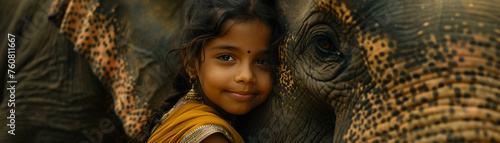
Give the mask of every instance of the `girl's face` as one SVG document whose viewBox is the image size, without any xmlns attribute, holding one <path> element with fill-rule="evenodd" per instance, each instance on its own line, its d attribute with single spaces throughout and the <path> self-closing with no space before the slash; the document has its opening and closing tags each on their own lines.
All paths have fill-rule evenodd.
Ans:
<svg viewBox="0 0 500 143">
<path fill-rule="evenodd" d="M 202 62 L 198 71 L 198 75 L 201 86 L 206 96 L 203 100 L 207 104 L 219 110 L 222 109 L 231 114 L 240 115 L 247 113 L 253 108 L 261 104 L 269 95 L 272 89 L 272 84 L 270 70 L 267 63 L 268 59 L 266 52 L 270 47 L 270 27 L 257 19 L 253 19 L 237 23 L 231 26 L 235 20 L 227 20 L 221 29 L 226 30 L 230 27 L 230 30 L 223 36 L 209 41 L 203 46 L 204 54 L 202 54 Z"/>
</svg>

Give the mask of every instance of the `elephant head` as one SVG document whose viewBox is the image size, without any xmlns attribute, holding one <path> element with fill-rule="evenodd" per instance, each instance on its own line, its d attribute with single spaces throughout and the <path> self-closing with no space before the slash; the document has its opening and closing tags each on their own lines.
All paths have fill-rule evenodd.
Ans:
<svg viewBox="0 0 500 143">
<path fill-rule="evenodd" d="M 499 4 L 493 0 L 466 1 L 424 0 L 416 1 L 402 0 L 278 0 L 289 32 L 280 52 L 281 61 L 279 83 L 274 90 L 276 94 L 261 106 L 241 120 L 246 125 L 240 125 L 240 132 L 248 141 L 295 142 L 320 142 L 443 141 L 500 141 L 500 113 L 498 108 L 500 101 L 500 17 Z M 18 82 L 16 96 L 17 135 L 1 134 L 0 141 L 39 141 L 46 142 L 79 141 L 122 141 L 138 132 L 150 111 L 149 107 L 158 102 L 169 89 L 170 83 L 164 79 L 172 76 L 174 67 L 161 75 L 158 69 L 161 58 L 169 50 L 174 34 L 181 24 L 182 0 L 156 1 L 115 1 L 25 0 L 6 2 L 0 7 L 5 18 L 0 24 L 1 31 L 11 32 L 19 37 L 15 71 Z M 1 113 L 8 116 L 7 96 L 2 96 Z M 101 128 L 101 123 L 111 123 L 116 129 Z M 167 57 L 170 66 L 177 62 L 174 57 Z M 50 17 L 55 25 L 47 24 L 47 20 L 39 17 Z M 1 86 L 8 87 L 3 76 Z M 5 41 L 1 51 L 7 52 Z M 8 95 L 5 87 L 1 95 Z M 17 15 L 8 13 L 17 10 Z M 2 69 L 1 73 L 6 74 L 7 70 Z M 5 125 L 2 129 L 9 130 Z"/>
<path fill-rule="evenodd" d="M 500 4 L 492 0 L 467 1 L 425 0 L 416 1 L 404 0 L 284 0 L 280 2 L 289 33 L 288 37 L 281 48 L 281 70 L 279 84 L 275 90 L 277 96 L 272 97 L 260 108 L 246 117 L 248 124 L 242 132 L 248 141 L 325 142 L 369 142 L 406 141 L 429 142 L 500 141 L 500 37 Z"/>
<path fill-rule="evenodd" d="M 150 107 L 162 101 L 161 99 L 171 91 L 169 79 L 174 77 L 175 65 L 181 59 L 175 54 L 163 59 L 167 52 L 172 49 L 172 39 L 179 28 L 183 1 L 179 0 L 132 1 L 128 0 L 114 0 L 108 1 L 100 0 L 84 1 L 62 0 L 21 0 L 5 2 L 0 7 L 1 20 L 0 24 L 1 38 L 6 39 L 8 34 L 15 35 L 16 48 L 15 67 L 8 67 L 8 40 L 1 41 L 0 51 L 4 53 L 0 55 L 0 74 L 5 75 L 16 72 L 15 78 L 0 77 L 2 90 L 0 96 L 0 114 L 8 116 L 12 114 L 13 119 L 3 117 L 0 122 L 13 125 L 2 125 L 0 130 L 11 133 L 0 134 L 0 142 L 124 142 L 139 132 L 150 112 Z M 162 61 L 167 59 L 165 69 L 161 70 Z M 17 89 L 10 92 L 8 88 L 13 86 Z M 9 84 L 10 80 L 15 80 L 18 84 Z"/>
</svg>

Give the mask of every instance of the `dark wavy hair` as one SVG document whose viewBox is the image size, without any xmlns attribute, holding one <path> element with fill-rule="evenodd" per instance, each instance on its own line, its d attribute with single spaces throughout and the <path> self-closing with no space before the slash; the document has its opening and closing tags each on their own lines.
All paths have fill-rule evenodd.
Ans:
<svg viewBox="0 0 500 143">
<path fill-rule="evenodd" d="M 279 8 L 274 0 L 190 0 L 186 2 L 183 20 L 183 28 L 178 34 L 176 41 L 180 40 L 178 48 L 168 53 L 175 51 L 185 51 L 185 64 L 180 63 L 177 75 L 174 80 L 173 86 L 174 92 L 165 98 L 164 102 L 154 109 L 145 126 L 142 127 L 142 131 L 134 137 L 133 141 L 146 142 L 152 132 L 151 131 L 154 126 L 161 122 L 160 119 L 179 99 L 187 93 L 190 88 L 189 77 L 185 69 L 188 67 L 194 67 L 195 60 L 198 60 L 198 63 L 202 63 L 203 45 L 210 40 L 223 36 L 230 28 L 222 32 L 223 23 L 229 20 L 234 20 L 233 25 L 239 22 L 243 22 L 247 20 L 258 19 L 270 27 L 271 31 L 271 45 L 269 50 L 270 59 L 269 63 L 273 72 L 271 72 L 271 81 L 276 85 L 277 73 L 277 68 L 279 64 L 278 55 L 279 51 L 278 46 L 283 39 L 285 30 L 279 12 Z M 196 83 L 195 88 L 198 91 L 202 91 L 200 85 Z"/>
</svg>

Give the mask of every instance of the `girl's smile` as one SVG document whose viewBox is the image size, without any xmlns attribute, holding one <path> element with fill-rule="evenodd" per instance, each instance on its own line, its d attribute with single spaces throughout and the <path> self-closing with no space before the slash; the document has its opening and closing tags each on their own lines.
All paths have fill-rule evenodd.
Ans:
<svg viewBox="0 0 500 143">
<path fill-rule="evenodd" d="M 179 21 L 182 28 L 173 40 L 172 46 L 179 47 L 172 54 L 180 53 L 183 61 L 178 63 L 178 71 L 175 78 L 170 78 L 173 82 L 172 95 L 165 96 L 164 104 L 160 104 L 147 123 L 141 135 L 149 136 L 148 142 L 232 142 L 241 143 L 245 141 L 231 124 L 237 115 L 245 114 L 265 101 L 272 92 L 273 86 L 277 80 L 278 73 L 272 72 L 278 70 L 279 60 L 279 45 L 283 39 L 285 30 L 279 11 L 280 11 L 276 1 L 260 0 L 194 0 L 183 3 L 182 12 L 183 20 Z M 166 71 L 169 72 L 172 67 L 168 66 Z M 165 61 L 165 65 L 170 63 L 172 61 Z"/>
<path fill-rule="evenodd" d="M 255 92 L 241 91 L 234 92 L 230 91 L 222 91 L 226 93 L 227 93 L 231 96 L 236 100 L 244 102 L 245 101 L 249 101 L 253 99 L 257 94 Z"/>
<path fill-rule="evenodd" d="M 270 47 L 270 36 L 271 32 L 269 27 L 258 19 L 250 19 L 243 21 L 228 20 L 224 24 L 222 30 L 224 32 L 229 29 L 224 36 L 216 38 L 205 43 L 203 50 L 201 64 L 197 70 L 200 83 L 205 96 L 203 99 L 206 104 L 213 107 L 223 113 L 227 113 L 239 115 L 247 113 L 253 108 L 259 105 L 266 100 L 272 89 L 272 85 L 270 69 L 268 62 L 267 52 Z"/>
</svg>

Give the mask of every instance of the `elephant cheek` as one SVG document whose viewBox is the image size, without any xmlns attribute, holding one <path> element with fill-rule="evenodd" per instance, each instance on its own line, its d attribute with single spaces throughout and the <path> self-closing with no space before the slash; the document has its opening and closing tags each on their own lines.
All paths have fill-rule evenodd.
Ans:
<svg viewBox="0 0 500 143">
<path fill-rule="evenodd" d="M 363 96 L 357 107 L 356 115 L 352 118 L 353 122 L 348 133 L 343 138 L 352 141 L 393 141 L 397 140 L 427 142 L 462 141 L 500 141 L 500 113 L 497 112 L 500 104 L 500 69 L 492 66 L 492 62 L 499 61 L 494 55 L 497 51 L 472 45 L 471 42 L 463 41 L 465 46 L 449 43 L 445 43 L 437 47 L 430 47 L 422 49 L 416 48 L 395 48 L 397 42 L 387 39 L 379 38 L 377 42 L 360 40 L 366 49 L 367 60 L 365 64 L 369 66 L 369 73 L 374 78 L 373 82 L 375 86 L 370 92 Z M 475 42 L 482 42 L 486 43 L 488 38 L 475 35 Z M 436 37 L 430 36 L 429 40 L 434 41 Z M 443 38 L 454 38 L 447 36 Z"/>
</svg>

